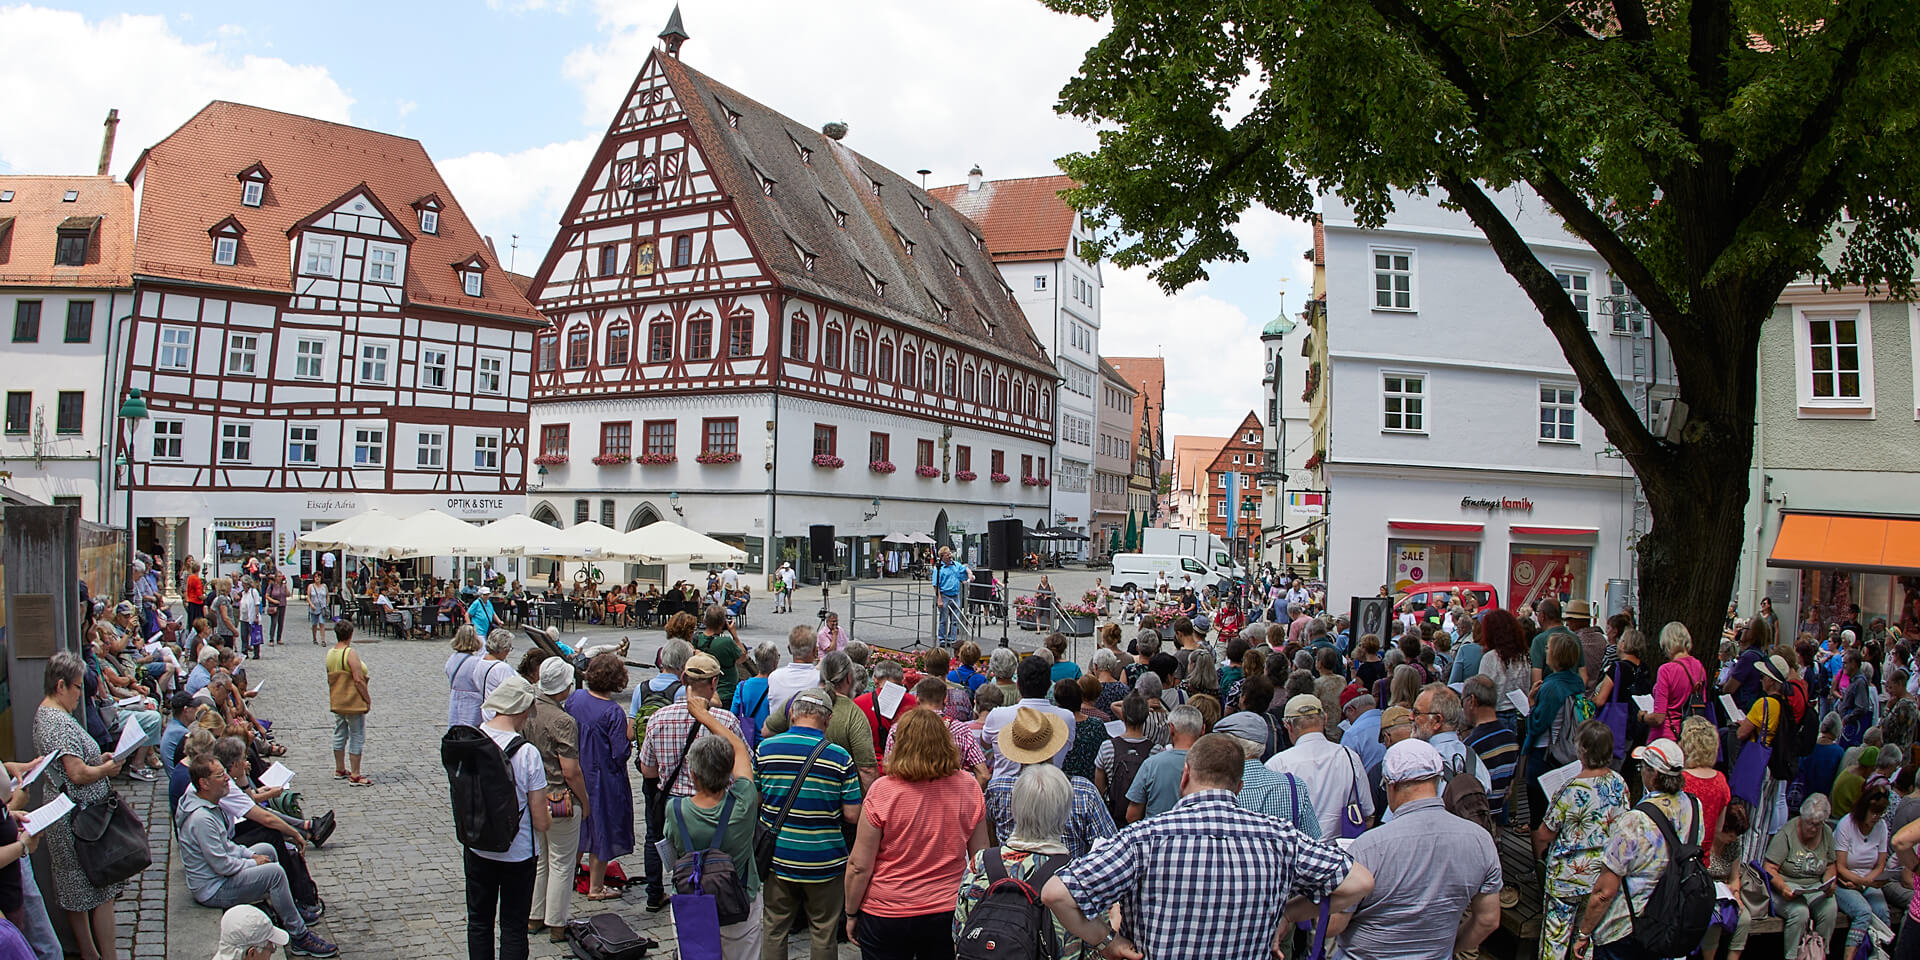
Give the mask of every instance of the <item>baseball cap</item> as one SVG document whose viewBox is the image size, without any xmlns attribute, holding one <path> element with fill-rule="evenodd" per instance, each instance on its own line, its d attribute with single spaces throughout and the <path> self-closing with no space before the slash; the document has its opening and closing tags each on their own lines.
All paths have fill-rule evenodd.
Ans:
<svg viewBox="0 0 1920 960">
<path fill-rule="evenodd" d="M 1411 724 L 1413 717 L 1412 711 L 1404 706 L 1391 706 L 1382 712 L 1380 723 L 1380 728 L 1383 732 L 1394 727 L 1404 724 Z"/>
<path fill-rule="evenodd" d="M 1310 694 L 1299 694 L 1289 699 L 1286 703 L 1283 713 L 1283 719 L 1289 720 L 1307 717 L 1319 717 L 1324 716 L 1324 706 L 1317 696 Z"/>
<path fill-rule="evenodd" d="M 1225 733 L 1249 742 L 1265 745 L 1268 739 L 1269 731 L 1266 722 L 1258 712 L 1240 711 L 1222 719 L 1213 728 L 1214 732 Z"/>
<path fill-rule="evenodd" d="M 275 926 L 263 911 L 251 905 L 240 905 L 228 909 L 222 916 L 214 960 L 240 960 L 250 947 L 271 943 L 276 949 L 288 944 L 291 938 L 285 931 Z"/>
<path fill-rule="evenodd" d="M 131 614 L 136 611 L 132 602 L 123 600 L 116 605 L 114 613 L 122 615 Z"/>
<path fill-rule="evenodd" d="M 1437 750 L 1427 742 L 1416 738 L 1409 738 L 1393 745 L 1387 749 L 1383 760 L 1381 778 L 1385 783 L 1401 783 L 1439 778 L 1443 773 L 1443 762 Z"/>
<path fill-rule="evenodd" d="M 1673 739 L 1661 738 L 1633 751 L 1633 757 L 1644 761 L 1658 773 L 1677 774 L 1684 770 L 1685 764 L 1681 748 Z"/>
<path fill-rule="evenodd" d="M 718 661 L 710 655 L 703 653 L 696 653 L 686 661 L 683 670 L 684 677 L 689 680 L 698 680 L 711 679 L 719 676 L 721 671 Z"/>
</svg>

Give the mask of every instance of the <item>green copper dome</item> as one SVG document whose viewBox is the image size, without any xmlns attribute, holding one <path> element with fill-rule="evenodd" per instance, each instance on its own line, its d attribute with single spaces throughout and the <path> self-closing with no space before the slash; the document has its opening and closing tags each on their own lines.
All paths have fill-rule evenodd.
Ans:
<svg viewBox="0 0 1920 960">
<path fill-rule="evenodd" d="M 1262 332 L 1262 337 L 1283 337 L 1291 333 L 1297 326 L 1296 322 L 1283 313 L 1278 315 L 1265 326 Z"/>
</svg>

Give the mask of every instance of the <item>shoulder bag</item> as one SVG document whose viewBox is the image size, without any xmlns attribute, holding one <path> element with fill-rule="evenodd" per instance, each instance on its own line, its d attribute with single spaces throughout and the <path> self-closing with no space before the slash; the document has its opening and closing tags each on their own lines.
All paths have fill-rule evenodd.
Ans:
<svg viewBox="0 0 1920 960">
<path fill-rule="evenodd" d="M 800 768 L 771 825 L 760 818 L 756 818 L 753 847 L 758 876 L 764 881 L 771 877 L 778 836 L 781 832 L 812 768 L 829 743 L 823 734 Z"/>
<path fill-rule="evenodd" d="M 76 808 L 72 813 L 71 827 L 76 859 L 89 884 L 96 887 L 108 887 L 140 874 L 152 863 L 146 828 L 139 818 L 115 791 L 110 790 L 103 799 Z"/>
</svg>

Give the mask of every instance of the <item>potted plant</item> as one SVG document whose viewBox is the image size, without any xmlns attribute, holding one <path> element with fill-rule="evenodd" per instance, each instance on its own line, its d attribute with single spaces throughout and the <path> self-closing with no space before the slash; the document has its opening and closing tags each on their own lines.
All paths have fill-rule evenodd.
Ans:
<svg viewBox="0 0 1920 960">
<path fill-rule="evenodd" d="M 995 472 L 990 474 L 990 482 L 997 484 L 1003 484 L 1009 482 L 1011 478 L 1007 473 Z"/>
<path fill-rule="evenodd" d="M 737 452 L 723 452 L 707 451 L 698 455 L 696 459 L 698 463 L 712 465 L 738 463 L 741 459 L 741 455 Z"/>
<path fill-rule="evenodd" d="M 892 462 L 888 460 L 874 460 L 869 463 L 869 467 L 870 471 L 879 474 L 892 474 L 897 470 L 897 466 Z"/>
<path fill-rule="evenodd" d="M 632 457 L 628 454 L 600 454 L 593 458 L 593 463 L 601 466 L 622 465 L 631 461 Z"/>
<path fill-rule="evenodd" d="M 961 470 L 954 475 L 956 479 L 963 482 L 969 482 L 977 479 L 977 474 L 970 470 Z"/>
<path fill-rule="evenodd" d="M 940 473 L 939 469 L 930 465 L 921 465 L 916 467 L 915 472 L 918 477 L 931 479 L 939 477 Z"/>
<path fill-rule="evenodd" d="M 537 456 L 533 461 L 536 465 L 547 466 L 563 465 L 567 463 L 569 459 L 568 455 L 564 453 L 553 453 Z"/>
<path fill-rule="evenodd" d="M 1037 604 L 1034 595 L 1025 595 L 1015 597 L 1013 604 L 1016 622 L 1017 626 L 1024 630 L 1032 630 L 1037 629 Z"/>
<path fill-rule="evenodd" d="M 644 466 L 663 465 L 669 465 L 677 462 L 677 454 L 667 453 L 654 453 L 650 454 L 643 454 L 635 458 L 636 462 Z"/>
<path fill-rule="evenodd" d="M 1091 600 L 1085 599 L 1078 603 L 1059 604 L 1059 609 L 1064 616 L 1060 628 L 1066 635 L 1078 637 L 1091 636 L 1095 629 L 1096 619 L 1101 611 L 1096 598 Z"/>
<path fill-rule="evenodd" d="M 816 454 L 812 459 L 813 465 L 820 468 L 837 469 L 844 467 L 844 460 L 837 456 L 829 454 Z"/>
</svg>

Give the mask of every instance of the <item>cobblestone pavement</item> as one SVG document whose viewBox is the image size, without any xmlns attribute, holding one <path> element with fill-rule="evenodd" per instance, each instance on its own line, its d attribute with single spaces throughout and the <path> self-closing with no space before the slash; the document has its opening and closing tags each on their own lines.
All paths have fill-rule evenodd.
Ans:
<svg viewBox="0 0 1920 960">
<path fill-rule="evenodd" d="M 378 959 L 462 956 L 465 952 L 464 879 L 448 810 L 446 778 L 438 759 L 438 742 L 445 725 L 447 697 L 443 666 L 449 651 L 444 641 L 407 641 L 363 635 L 358 643 L 370 670 L 373 708 L 368 720 L 364 772 L 375 781 L 370 788 L 353 788 L 331 777 L 331 716 L 328 712 L 322 649 L 307 641 L 303 610 L 294 610 L 285 647 L 267 649 L 261 661 L 248 663 L 251 679 L 267 681 L 255 710 L 272 721 L 308 813 L 337 812 L 339 829 L 323 850 L 309 852 L 309 864 L 329 910 L 317 930 L 340 945 L 344 957 Z M 178 933 L 170 953 L 153 934 L 161 924 L 157 910 L 164 908 L 170 821 L 162 812 L 164 789 L 148 820 L 155 837 L 156 867 L 145 875 L 141 892 L 122 900 L 122 955 L 147 960 L 165 955 L 180 960 L 207 955 L 218 915 L 188 902 L 183 888 L 176 889 L 174 911 L 189 911 L 170 924 Z M 624 916 L 635 929 L 663 944 L 653 957 L 675 957 L 669 913 L 647 914 L 638 885 L 625 900 L 590 904 L 577 896 L 575 916 L 611 911 Z M 749 647 L 765 639 L 782 647 L 792 625 L 815 622 L 820 601 L 817 589 L 790 615 L 754 610 L 741 638 Z M 566 640 L 631 637 L 629 660 L 650 663 L 663 637 L 659 629 L 613 630 L 574 624 Z M 1098 572 L 1052 572 L 1052 582 L 1061 594 L 1075 599 Z M 533 958 L 569 956 L 565 947 L 538 933 L 531 938 Z M 629 876 L 638 878 L 643 872 L 638 852 L 621 861 Z M 1014 645 L 1029 650 L 1039 635 L 1013 630 Z M 1015 589 L 1029 593 L 1038 575 L 1015 574 Z M 891 645 L 888 633 L 860 631 L 870 642 Z M 789 940 L 793 957 L 805 956 L 805 937 Z M 839 587 L 832 603 L 846 616 L 846 591 Z M 855 948 L 842 946 L 842 958 L 857 957 Z M 636 818 L 636 837 L 644 836 L 644 825 Z M 651 672 L 634 670 L 635 683 Z M 135 783 L 132 794 L 151 789 Z"/>
<path fill-rule="evenodd" d="M 131 880 L 116 903 L 116 952 L 119 957 L 137 960 L 158 960 L 166 956 L 167 946 L 168 873 L 171 853 L 171 817 L 166 813 L 167 790 L 164 778 L 152 784 L 124 777 L 113 782 L 123 801 L 130 803 L 147 827 L 153 863 L 138 876 Z M 51 897 L 48 906 L 54 925 L 62 928 L 67 920 Z M 51 870 L 50 864 L 43 868 L 36 864 L 36 870 Z"/>
</svg>

